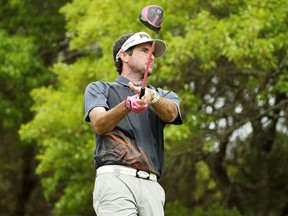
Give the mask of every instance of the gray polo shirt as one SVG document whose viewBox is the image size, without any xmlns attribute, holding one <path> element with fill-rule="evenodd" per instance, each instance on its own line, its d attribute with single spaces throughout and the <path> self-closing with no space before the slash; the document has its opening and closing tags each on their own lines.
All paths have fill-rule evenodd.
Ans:
<svg viewBox="0 0 288 216">
<path fill-rule="evenodd" d="M 159 176 L 162 174 L 164 158 L 164 143 L 163 130 L 167 123 L 162 121 L 155 113 L 151 105 L 148 105 L 147 110 L 139 114 L 131 112 L 119 122 L 113 130 L 105 134 L 101 135 L 96 134 L 96 148 L 94 154 L 94 159 L 95 167 L 97 168 L 104 165 L 123 165 L 154 173 Z M 84 95 L 84 101 L 85 121 L 90 123 L 89 112 L 95 107 L 103 107 L 107 110 L 111 109 L 123 101 L 129 96 L 135 95 L 134 91 L 131 90 L 128 85 L 129 80 L 122 76 L 118 76 L 115 82 L 105 82 L 99 81 L 90 83 L 86 88 Z M 163 90 L 160 88 L 156 89 L 161 96 L 166 98 L 175 103 L 178 109 L 178 116 L 171 124 L 182 124 L 182 120 L 179 105 L 179 100 L 177 95 L 172 91 Z M 155 89 L 154 87 L 148 86 L 150 88 Z"/>
</svg>

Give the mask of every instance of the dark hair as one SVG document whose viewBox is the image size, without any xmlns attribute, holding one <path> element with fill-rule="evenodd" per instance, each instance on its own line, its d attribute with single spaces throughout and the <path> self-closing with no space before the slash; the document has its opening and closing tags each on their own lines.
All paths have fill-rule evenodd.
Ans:
<svg viewBox="0 0 288 216">
<path fill-rule="evenodd" d="M 118 52 L 127 39 L 131 37 L 135 33 L 129 33 L 124 35 L 123 35 L 114 42 L 113 49 L 113 55 L 114 65 L 116 68 L 116 70 L 118 73 L 120 75 L 122 71 L 122 61 L 120 57 L 117 62 L 116 60 L 116 56 Z M 129 55 L 132 55 L 133 49 L 132 47 L 125 52 L 128 52 Z"/>
</svg>

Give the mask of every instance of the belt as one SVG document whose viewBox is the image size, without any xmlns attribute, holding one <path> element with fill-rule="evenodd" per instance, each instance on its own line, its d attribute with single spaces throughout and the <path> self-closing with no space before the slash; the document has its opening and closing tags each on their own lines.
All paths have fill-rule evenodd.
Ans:
<svg viewBox="0 0 288 216">
<path fill-rule="evenodd" d="M 132 168 L 124 166 L 118 165 L 106 165 L 99 167 L 97 170 L 97 176 L 104 173 L 112 173 L 130 175 L 136 177 L 153 181 L 157 181 L 157 177 L 155 174 Z"/>
</svg>

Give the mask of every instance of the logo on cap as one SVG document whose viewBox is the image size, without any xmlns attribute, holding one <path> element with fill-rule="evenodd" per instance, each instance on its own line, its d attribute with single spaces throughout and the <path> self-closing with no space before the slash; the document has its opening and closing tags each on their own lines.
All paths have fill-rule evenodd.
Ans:
<svg viewBox="0 0 288 216">
<path fill-rule="evenodd" d="M 144 37 L 148 39 L 151 39 L 149 35 L 145 34 L 140 34 L 138 35 L 142 38 L 141 39 Z"/>
</svg>

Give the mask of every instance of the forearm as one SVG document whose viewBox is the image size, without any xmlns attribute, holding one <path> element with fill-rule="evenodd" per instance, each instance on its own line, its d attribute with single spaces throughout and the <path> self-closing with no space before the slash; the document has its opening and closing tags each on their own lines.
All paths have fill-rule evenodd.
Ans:
<svg viewBox="0 0 288 216">
<path fill-rule="evenodd" d="M 152 104 L 151 104 L 155 112 L 160 119 L 166 122 L 172 122 L 177 118 L 178 114 L 178 110 L 176 105 L 171 101 L 163 97 L 160 97 L 158 101 L 156 103 Z"/>
<path fill-rule="evenodd" d="M 114 108 L 107 111 L 100 112 L 96 110 L 92 110 L 90 114 L 90 118 L 91 122 L 93 128 L 97 134 L 104 134 L 113 130 L 118 123 L 127 115 L 130 111 L 125 108 L 124 103 L 125 102 L 122 102 L 115 107 Z"/>
</svg>

